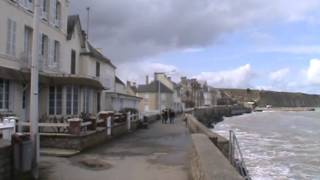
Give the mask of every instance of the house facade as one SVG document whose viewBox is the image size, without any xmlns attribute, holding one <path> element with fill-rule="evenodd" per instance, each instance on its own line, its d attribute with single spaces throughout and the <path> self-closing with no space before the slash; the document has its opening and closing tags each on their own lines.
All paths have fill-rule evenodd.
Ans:
<svg viewBox="0 0 320 180">
<path fill-rule="evenodd" d="M 119 77 L 115 76 L 115 78 L 114 82 L 115 82 L 114 88 L 115 89 L 111 90 L 104 91 L 105 97 L 105 101 L 104 110 L 113 111 L 120 111 L 124 109 L 132 109 L 139 110 L 139 104 L 142 99 L 143 98 L 138 97 L 134 94 L 131 93 L 131 87 L 127 86 L 123 81 L 121 81 Z"/>
<path fill-rule="evenodd" d="M 39 117 L 59 117 L 78 116 L 83 112 L 94 114 L 103 109 L 105 98 L 101 98 L 106 90 L 114 89 L 115 71 L 116 67 L 87 41 L 85 33 L 82 29 L 79 16 L 68 16 L 69 0 L 41 0 L 41 20 L 39 27 L 38 55 L 39 73 Z M 33 32 L 32 28 L 34 5 L 31 0 L 20 1 L 14 0 L 1 0 L 0 3 L 0 41 L 0 113 L 4 115 L 7 114 L 13 114 L 19 117 L 23 120 L 29 120 L 30 88 L 30 77 L 32 42 Z"/>
<path fill-rule="evenodd" d="M 145 112 L 159 112 L 160 109 L 169 108 L 171 107 L 174 101 L 174 92 L 159 80 L 155 80 L 150 83 L 147 83 L 143 85 L 139 85 L 137 89 L 137 96 L 143 98 L 140 104 L 140 111 Z"/>
<path fill-rule="evenodd" d="M 198 82 L 197 79 L 189 79 L 186 77 L 181 77 L 181 80 L 179 84 L 180 86 L 180 92 L 182 101 L 185 105 L 187 109 L 188 108 L 203 106 L 205 102 L 204 95 L 203 87 L 202 87 L 201 83 Z"/>
</svg>

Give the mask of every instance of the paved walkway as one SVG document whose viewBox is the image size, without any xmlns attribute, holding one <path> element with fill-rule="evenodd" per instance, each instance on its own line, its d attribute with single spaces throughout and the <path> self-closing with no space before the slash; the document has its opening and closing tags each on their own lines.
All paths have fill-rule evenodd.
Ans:
<svg viewBox="0 0 320 180">
<path fill-rule="evenodd" d="M 168 124 L 162 124 L 158 122 L 149 126 L 149 129 L 137 131 L 85 152 L 71 158 L 41 157 L 41 179 L 46 180 L 186 180 L 190 179 L 189 171 L 191 144 L 191 138 L 182 120 L 178 118 L 176 124 L 172 125 Z"/>
</svg>

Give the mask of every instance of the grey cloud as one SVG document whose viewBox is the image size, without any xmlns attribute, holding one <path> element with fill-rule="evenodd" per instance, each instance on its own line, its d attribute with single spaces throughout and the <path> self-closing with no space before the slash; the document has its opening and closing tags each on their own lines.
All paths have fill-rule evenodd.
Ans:
<svg viewBox="0 0 320 180">
<path fill-rule="evenodd" d="M 319 7 L 319 0 L 311 0 L 301 1 L 293 3 L 291 0 L 242 0 L 240 1 L 230 0 L 126 0 L 71 0 L 71 13 L 81 14 L 84 27 L 85 27 L 86 14 L 85 7 L 91 6 L 91 18 L 90 39 L 97 46 L 103 49 L 105 54 L 109 57 L 117 64 L 134 60 L 141 59 L 159 54 L 165 52 L 190 48 L 205 47 L 213 43 L 225 34 L 236 30 L 244 26 L 251 25 L 255 23 L 270 22 L 275 20 L 282 21 L 293 21 L 306 19 L 309 12 Z"/>
</svg>

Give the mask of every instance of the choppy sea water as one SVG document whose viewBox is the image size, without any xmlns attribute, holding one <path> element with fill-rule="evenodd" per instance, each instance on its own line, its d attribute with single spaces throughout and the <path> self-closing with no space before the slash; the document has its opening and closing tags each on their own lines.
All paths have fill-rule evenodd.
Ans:
<svg viewBox="0 0 320 180">
<path fill-rule="evenodd" d="M 222 122 L 216 125 L 214 131 L 228 138 L 230 128 L 235 131 L 241 147 L 250 174 L 253 180 L 284 180 L 288 179 L 297 180 L 320 180 L 320 112 L 256 112 L 258 113 L 247 114 L 235 117 L 227 118 Z"/>
</svg>

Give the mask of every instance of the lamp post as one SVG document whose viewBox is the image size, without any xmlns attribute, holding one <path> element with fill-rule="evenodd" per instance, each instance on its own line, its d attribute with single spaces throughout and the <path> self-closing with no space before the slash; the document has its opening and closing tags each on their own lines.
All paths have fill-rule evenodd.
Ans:
<svg viewBox="0 0 320 180">
<path fill-rule="evenodd" d="M 40 155 L 39 152 L 39 144 L 38 121 L 38 109 L 39 83 L 38 60 L 38 50 L 39 27 L 40 15 L 40 1 L 38 0 L 34 0 L 34 5 L 33 28 L 32 48 L 31 71 L 31 79 L 30 102 L 30 120 L 31 126 L 30 130 L 32 145 L 32 153 L 33 151 L 32 158 L 32 175 L 34 179 L 38 179 L 39 177 L 38 164 Z"/>
</svg>

